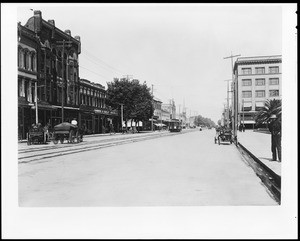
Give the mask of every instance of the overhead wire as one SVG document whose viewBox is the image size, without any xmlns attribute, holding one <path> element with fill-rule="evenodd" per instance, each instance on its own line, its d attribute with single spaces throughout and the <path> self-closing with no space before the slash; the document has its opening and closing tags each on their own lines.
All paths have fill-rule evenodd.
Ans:
<svg viewBox="0 0 300 241">
<path fill-rule="evenodd" d="M 88 51 L 88 50 L 84 48 L 82 49 L 86 52 L 84 53 L 91 58 L 95 59 L 97 61 L 103 65 L 116 71 L 122 74 L 126 73 L 125 72 L 116 68 L 109 64 L 104 61 L 98 57 L 97 57 Z"/>
</svg>

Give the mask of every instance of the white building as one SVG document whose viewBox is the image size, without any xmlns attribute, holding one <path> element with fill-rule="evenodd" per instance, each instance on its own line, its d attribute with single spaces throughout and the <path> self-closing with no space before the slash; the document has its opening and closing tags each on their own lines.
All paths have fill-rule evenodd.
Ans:
<svg viewBox="0 0 300 241">
<path fill-rule="evenodd" d="M 235 114 L 234 120 L 235 126 L 242 124 L 244 124 L 246 128 L 255 128 L 255 115 L 264 104 L 267 99 L 281 99 L 282 91 L 282 77 L 281 79 L 282 72 L 281 68 L 282 59 L 281 55 L 276 55 L 272 56 L 245 57 L 237 59 L 234 65 L 234 81 L 233 86 L 234 99 L 232 97 Z"/>
</svg>

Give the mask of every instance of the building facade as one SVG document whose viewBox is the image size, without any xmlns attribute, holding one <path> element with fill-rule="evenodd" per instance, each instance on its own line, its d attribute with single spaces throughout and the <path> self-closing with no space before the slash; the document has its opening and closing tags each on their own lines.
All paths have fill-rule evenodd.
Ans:
<svg viewBox="0 0 300 241">
<path fill-rule="evenodd" d="M 34 109 L 36 100 L 37 82 L 38 78 L 37 65 L 37 58 L 38 40 L 34 32 L 22 26 L 18 22 L 18 133 L 19 139 L 24 139 L 32 123 L 35 123 L 36 117 Z"/>
<path fill-rule="evenodd" d="M 81 52 L 81 43 L 79 35 L 72 37 L 70 29 L 63 31 L 57 28 L 54 20 L 43 20 L 41 11 L 37 10 L 24 26 L 18 23 L 18 116 L 19 138 L 24 139 L 30 128 L 33 123 L 41 123 L 42 126 L 49 124 L 51 128 L 62 122 L 70 122 L 74 118 L 78 118 L 78 125 L 82 126 L 85 130 L 86 134 L 93 133 L 103 133 L 108 131 L 108 127 L 111 122 L 117 128 L 118 112 L 105 105 L 106 93 L 105 88 L 101 85 L 79 78 L 79 56 Z"/>
<path fill-rule="evenodd" d="M 282 66 L 281 68 L 282 59 L 281 55 L 274 55 L 272 56 L 246 57 L 237 59 L 234 65 L 234 83 L 232 87 L 234 98 L 232 98 L 235 112 L 235 122 L 236 126 L 242 125 L 244 124 L 246 128 L 255 128 L 255 114 L 263 107 L 266 100 L 269 99 L 281 99 L 282 93 Z"/>
<path fill-rule="evenodd" d="M 105 87 L 100 84 L 91 82 L 91 81 L 84 79 L 80 79 L 79 82 L 79 102 L 78 121 L 79 125 L 83 127 L 85 134 L 104 133 L 108 132 L 110 124 L 113 124 L 115 130 L 119 130 L 120 126 L 118 111 L 112 109 L 106 105 L 106 94 Z"/>
</svg>

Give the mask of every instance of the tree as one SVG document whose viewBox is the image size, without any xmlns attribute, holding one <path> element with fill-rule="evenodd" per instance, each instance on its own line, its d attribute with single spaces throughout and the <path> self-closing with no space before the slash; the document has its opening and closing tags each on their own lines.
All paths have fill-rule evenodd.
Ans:
<svg viewBox="0 0 300 241">
<path fill-rule="evenodd" d="M 267 124 L 269 129 L 271 133 L 271 145 L 272 157 L 273 161 L 276 161 L 277 155 L 278 152 L 279 161 L 281 161 L 281 122 L 282 104 L 281 100 L 278 100 L 274 99 L 272 100 L 268 100 L 266 101 L 264 106 L 258 113 L 255 118 L 256 120 L 256 125 L 265 124 Z M 274 117 L 277 119 L 272 119 Z"/>
<path fill-rule="evenodd" d="M 200 115 L 196 116 L 196 117 L 194 121 L 194 124 L 198 126 L 201 125 L 209 127 L 211 127 L 215 126 L 215 123 L 209 118 L 201 117 L 203 116 Z"/>
<path fill-rule="evenodd" d="M 282 101 L 277 99 L 272 99 L 274 100 L 267 100 L 261 110 L 255 115 L 256 125 L 265 124 L 269 123 L 270 119 L 270 118 L 272 115 L 276 115 L 277 118 L 276 121 L 281 123 L 281 111 Z"/>
<path fill-rule="evenodd" d="M 107 92 L 107 104 L 113 107 L 118 108 L 120 104 L 124 104 L 123 111 L 123 117 L 126 122 L 130 119 L 136 121 L 142 121 L 149 120 L 153 114 L 153 108 L 152 103 L 153 99 L 150 90 L 145 81 L 143 84 L 139 84 L 139 80 L 135 79 L 131 81 L 125 78 L 117 79 L 119 78 L 115 78 L 112 82 L 107 83 L 108 87 Z"/>
</svg>

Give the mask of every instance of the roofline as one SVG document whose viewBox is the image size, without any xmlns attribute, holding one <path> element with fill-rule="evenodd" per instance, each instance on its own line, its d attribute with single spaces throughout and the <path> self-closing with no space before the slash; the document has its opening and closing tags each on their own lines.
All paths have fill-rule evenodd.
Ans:
<svg viewBox="0 0 300 241">
<path fill-rule="evenodd" d="M 49 22 L 42 18 L 42 21 L 45 26 L 51 29 L 55 28 L 53 29 L 58 30 L 56 31 L 64 37 L 71 38 L 73 39 L 71 40 L 75 40 L 73 41 L 78 43 L 78 44 L 82 43 L 70 35 L 66 33 L 62 30 L 51 24 Z"/>
<path fill-rule="evenodd" d="M 269 56 L 257 56 L 245 57 L 237 58 L 237 60 L 235 61 L 233 70 L 235 71 L 236 70 L 238 65 L 255 64 L 260 63 L 275 62 L 279 62 L 279 64 L 282 60 L 282 55 L 271 55 Z"/>
</svg>

